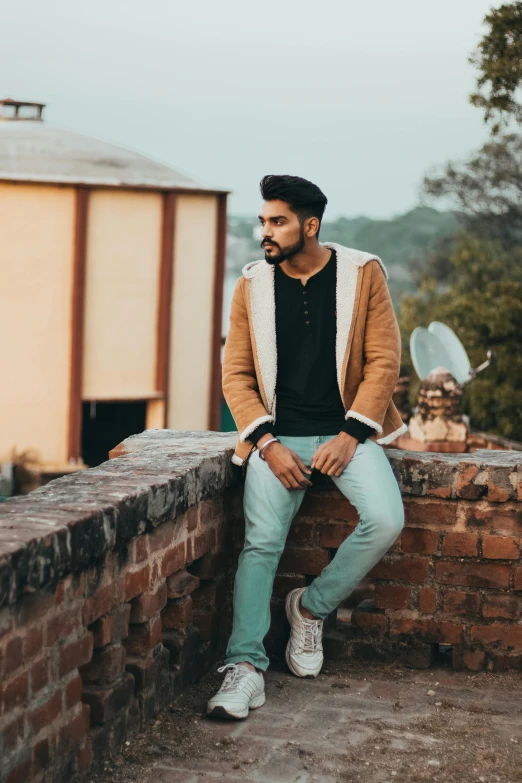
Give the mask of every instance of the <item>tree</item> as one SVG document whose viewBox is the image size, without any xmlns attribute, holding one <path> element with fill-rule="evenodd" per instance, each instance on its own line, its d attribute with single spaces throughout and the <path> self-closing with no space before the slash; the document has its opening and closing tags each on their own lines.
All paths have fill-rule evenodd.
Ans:
<svg viewBox="0 0 522 783">
<path fill-rule="evenodd" d="M 506 134 L 489 141 L 465 163 L 448 162 L 441 174 L 428 175 L 423 179 L 422 190 L 423 196 L 428 199 L 445 199 L 453 203 L 462 229 L 485 239 L 499 240 L 506 249 L 522 243 L 522 136 L 517 134 Z"/>
<path fill-rule="evenodd" d="M 474 106 L 483 109 L 485 122 L 491 124 L 492 135 L 496 135 L 502 127 L 508 124 L 510 119 L 514 119 L 517 123 L 522 124 L 522 104 L 520 94 L 520 88 L 522 84 L 522 2 L 505 3 L 487 14 L 484 21 L 490 28 L 479 44 L 478 51 L 469 58 L 470 63 L 478 68 L 477 91 L 470 96 L 470 101 Z"/>
<path fill-rule="evenodd" d="M 442 291 L 433 278 L 425 277 L 418 294 L 402 299 L 399 318 L 403 340 L 403 363 L 412 369 L 407 341 L 415 326 L 428 326 L 431 320 L 441 320 L 454 329 L 468 352 L 472 366 L 477 366 L 485 359 L 487 350 L 496 351 L 497 359 L 491 366 L 465 387 L 463 403 L 464 412 L 469 414 L 472 428 L 496 433 L 505 437 L 522 440 L 522 353 L 520 349 L 520 336 L 522 332 L 522 248 L 507 251 L 497 242 L 484 240 L 463 233 L 456 240 L 456 247 L 450 259 L 455 271 L 452 284 Z M 412 389 L 415 396 L 418 387 Z"/>
</svg>

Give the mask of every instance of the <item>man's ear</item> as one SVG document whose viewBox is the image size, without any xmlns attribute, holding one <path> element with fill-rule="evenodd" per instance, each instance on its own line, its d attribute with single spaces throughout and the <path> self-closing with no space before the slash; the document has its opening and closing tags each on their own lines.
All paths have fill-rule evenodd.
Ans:
<svg viewBox="0 0 522 783">
<path fill-rule="evenodd" d="M 320 220 L 316 217 L 311 217 L 306 219 L 305 224 L 305 233 L 307 237 L 311 238 L 317 235 L 319 230 L 320 224 Z"/>
</svg>

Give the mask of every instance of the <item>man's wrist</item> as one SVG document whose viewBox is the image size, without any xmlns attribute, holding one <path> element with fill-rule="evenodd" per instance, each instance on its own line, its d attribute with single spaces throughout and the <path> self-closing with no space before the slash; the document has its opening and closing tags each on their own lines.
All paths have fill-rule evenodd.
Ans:
<svg viewBox="0 0 522 783">
<path fill-rule="evenodd" d="M 256 445 L 258 449 L 262 447 L 267 441 L 272 439 L 276 436 L 272 433 L 267 433 L 263 435 L 262 435 L 257 442 Z"/>
</svg>

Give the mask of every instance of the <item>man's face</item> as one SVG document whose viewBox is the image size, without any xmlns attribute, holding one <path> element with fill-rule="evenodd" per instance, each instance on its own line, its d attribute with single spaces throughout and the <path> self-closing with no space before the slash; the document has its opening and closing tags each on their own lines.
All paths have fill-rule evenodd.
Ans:
<svg viewBox="0 0 522 783">
<path fill-rule="evenodd" d="M 279 200 L 264 201 L 259 217 L 261 228 L 262 241 L 261 245 L 265 253 L 265 260 L 271 264 L 278 264 L 302 250 L 305 244 L 304 229 L 296 214 L 292 211 L 287 203 Z"/>
</svg>

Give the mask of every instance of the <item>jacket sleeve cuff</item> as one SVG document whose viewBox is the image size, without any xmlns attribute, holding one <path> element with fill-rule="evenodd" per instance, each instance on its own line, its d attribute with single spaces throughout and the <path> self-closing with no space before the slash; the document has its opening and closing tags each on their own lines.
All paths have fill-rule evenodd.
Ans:
<svg viewBox="0 0 522 783">
<path fill-rule="evenodd" d="M 340 430 L 343 431 L 357 439 L 360 443 L 364 443 L 367 438 L 375 433 L 374 429 L 368 425 L 353 418 L 349 418 L 344 424 Z"/>
<path fill-rule="evenodd" d="M 274 427 L 272 423 L 265 423 L 260 425 L 248 436 L 248 440 L 257 446 L 257 443 L 262 436 L 266 434 L 274 432 Z"/>
<path fill-rule="evenodd" d="M 366 424 L 379 434 L 381 434 L 383 431 L 382 427 L 376 422 L 360 413 L 352 409 L 346 413 L 345 418 L 347 421 L 352 418 L 362 423 Z"/>
<path fill-rule="evenodd" d="M 239 438 L 240 442 L 244 442 L 248 439 L 250 439 L 250 435 L 257 429 L 259 425 L 269 422 L 273 422 L 273 417 L 269 414 L 262 416 L 252 422 L 240 433 Z"/>
</svg>

